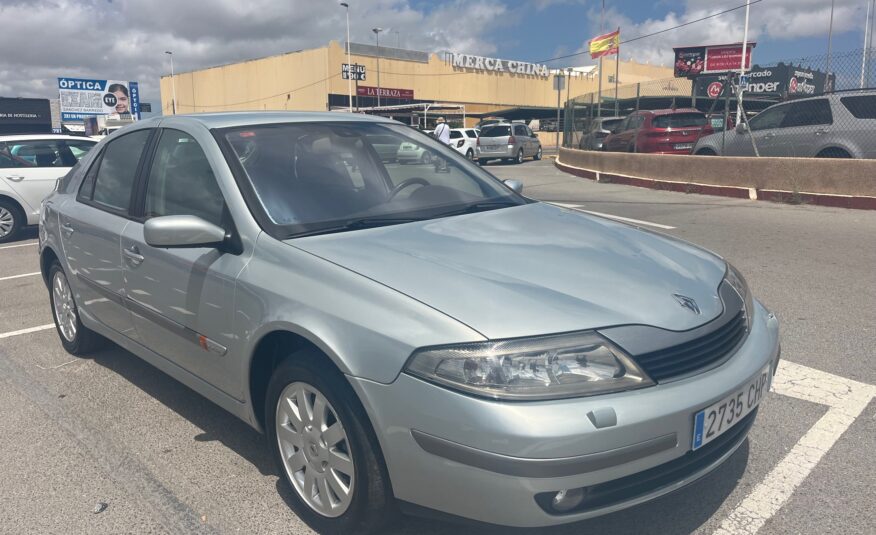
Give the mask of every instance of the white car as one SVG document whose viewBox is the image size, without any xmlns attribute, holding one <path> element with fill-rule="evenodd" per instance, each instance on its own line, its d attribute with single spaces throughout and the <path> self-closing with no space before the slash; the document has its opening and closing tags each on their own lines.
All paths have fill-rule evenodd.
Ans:
<svg viewBox="0 0 876 535">
<path fill-rule="evenodd" d="M 450 146 L 455 150 L 470 160 L 474 160 L 475 156 L 478 133 L 474 128 L 456 128 L 450 130 Z"/>
<path fill-rule="evenodd" d="M 23 227 L 37 224 L 39 220 L 39 212 L 42 199 L 52 192 L 57 179 L 65 175 L 97 142 L 88 138 L 60 135 L 9 135 L 0 137 L 0 243 L 13 240 Z"/>
</svg>

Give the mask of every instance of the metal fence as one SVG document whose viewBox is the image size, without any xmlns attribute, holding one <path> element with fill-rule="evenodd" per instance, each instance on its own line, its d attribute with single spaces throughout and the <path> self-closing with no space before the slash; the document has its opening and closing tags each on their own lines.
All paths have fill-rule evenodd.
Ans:
<svg viewBox="0 0 876 535">
<path fill-rule="evenodd" d="M 748 75 L 740 110 L 736 91 L 740 81 L 738 72 L 701 75 L 694 79 L 674 78 L 603 88 L 602 95 L 590 92 L 567 101 L 563 123 L 563 146 L 596 150 L 643 152 L 662 152 L 759 156 L 831 157 L 876 158 L 876 88 L 876 67 L 870 68 L 876 49 L 862 50 L 840 54 L 803 58 L 753 66 Z M 683 117 L 661 119 L 658 126 L 648 111 L 668 109 Z M 650 130 L 671 127 L 671 135 L 659 132 Z M 684 115 L 685 108 L 699 111 Z M 624 120 L 611 122 L 613 116 Z"/>
</svg>

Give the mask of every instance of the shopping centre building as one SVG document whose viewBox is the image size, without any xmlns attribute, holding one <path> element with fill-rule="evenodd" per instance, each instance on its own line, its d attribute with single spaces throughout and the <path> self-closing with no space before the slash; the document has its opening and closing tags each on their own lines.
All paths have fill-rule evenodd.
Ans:
<svg viewBox="0 0 876 535">
<path fill-rule="evenodd" d="M 347 52 L 343 44 L 333 41 L 324 47 L 288 53 L 193 71 L 161 77 L 162 112 L 167 115 L 174 113 L 174 93 L 176 113 L 187 113 L 241 110 L 349 110 L 351 92 L 353 109 L 388 115 L 411 124 L 428 122 L 429 127 L 437 115 L 444 115 L 459 123 L 463 120 L 470 126 L 480 117 L 497 115 L 510 119 L 555 118 L 558 96 L 554 83 L 557 72 L 544 65 L 497 58 L 448 53 L 438 54 L 388 47 L 351 43 L 349 69 Z M 618 83 L 625 84 L 672 78 L 672 67 L 620 61 Z M 573 69 L 567 85 L 559 94 L 562 104 L 569 97 L 598 90 L 599 70 L 589 65 Z M 606 58 L 603 63 L 602 91 L 609 94 L 615 88 L 615 60 Z M 354 73 L 348 77 L 364 79 L 352 81 L 345 77 L 345 70 Z"/>
</svg>

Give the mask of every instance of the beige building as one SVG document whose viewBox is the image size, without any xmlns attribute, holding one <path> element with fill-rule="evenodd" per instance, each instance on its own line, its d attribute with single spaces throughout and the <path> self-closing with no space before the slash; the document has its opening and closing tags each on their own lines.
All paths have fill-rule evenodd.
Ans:
<svg viewBox="0 0 876 535">
<path fill-rule="evenodd" d="M 510 60 L 464 55 L 440 55 L 387 47 L 374 46 L 352 43 L 350 47 L 352 64 L 364 66 L 365 79 L 351 83 L 354 108 L 371 108 L 377 106 L 377 87 L 380 86 L 380 106 L 408 107 L 407 116 L 413 120 L 411 105 L 442 104 L 457 105 L 459 114 L 465 113 L 469 125 L 485 114 L 515 112 L 517 118 L 551 117 L 548 111 L 557 109 L 557 93 L 553 83 L 554 73 L 545 66 Z M 174 75 L 177 113 L 187 113 L 241 110 L 317 110 L 348 109 L 350 87 L 342 75 L 342 66 L 348 62 L 344 45 L 332 41 L 325 47 L 288 53 Z M 672 68 L 621 61 L 619 80 L 621 84 L 672 78 Z M 561 93 L 561 100 L 598 89 L 597 69 L 579 69 L 569 77 L 569 87 Z M 172 114 L 173 89 L 170 75 L 161 78 L 162 113 Z M 614 84 L 615 64 L 613 59 L 605 59 L 603 67 L 603 92 L 612 91 Z M 446 108 L 441 114 L 450 115 L 452 111 Z M 422 120 L 423 110 L 415 116 Z"/>
</svg>

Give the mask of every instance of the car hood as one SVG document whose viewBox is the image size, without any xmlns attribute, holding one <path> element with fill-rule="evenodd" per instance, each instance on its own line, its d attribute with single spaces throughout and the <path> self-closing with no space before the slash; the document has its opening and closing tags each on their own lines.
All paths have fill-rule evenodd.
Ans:
<svg viewBox="0 0 876 535">
<path fill-rule="evenodd" d="M 535 203 L 516 207 L 372 229 L 294 239 L 286 242 L 405 294 L 452 317 L 492 339 L 537 335 L 628 324 L 644 324 L 677 331 L 687 330 L 706 323 L 719 315 L 723 308 L 717 292 L 726 268 L 723 259 L 681 241 L 617 222 L 544 203 Z M 694 299 L 700 310 L 700 315 L 680 304 L 674 293 Z"/>
</svg>

